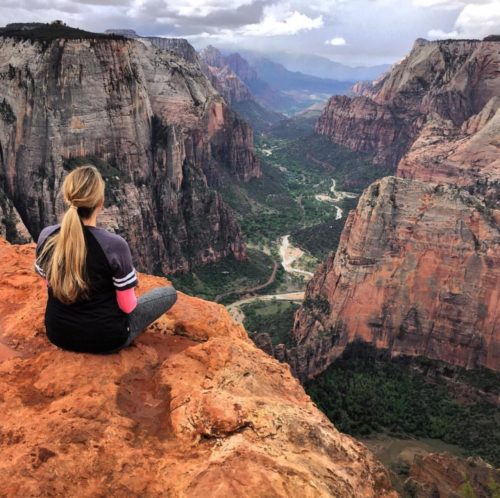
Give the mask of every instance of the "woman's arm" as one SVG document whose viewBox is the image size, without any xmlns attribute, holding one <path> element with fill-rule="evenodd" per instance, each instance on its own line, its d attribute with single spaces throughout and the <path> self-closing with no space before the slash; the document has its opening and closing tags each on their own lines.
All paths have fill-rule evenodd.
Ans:
<svg viewBox="0 0 500 498">
<path fill-rule="evenodd" d="M 134 310 L 137 305 L 137 298 L 135 293 L 135 289 L 133 287 L 126 290 L 120 291 L 116 289 L 116 296 L 118 305 L 120 309 L 124 312 L 128 314 Z"/>
</svg>

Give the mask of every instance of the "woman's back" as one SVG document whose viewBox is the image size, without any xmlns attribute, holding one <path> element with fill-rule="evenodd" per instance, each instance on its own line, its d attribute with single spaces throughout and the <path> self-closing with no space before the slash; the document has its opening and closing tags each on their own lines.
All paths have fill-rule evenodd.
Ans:
<svg viewBox="0 0 500 498">
<path fill-rule="evenodd" d="M 59 347 L 75 351 L 96 352 L 108 352 L 122 346 L 128 337 L 128 325 L 127 314 L 120 310 L 116 298 L 116 291 L 128 290 L 138 284 L 128 244 L 123 238 L 104 229 L 82 224 L 86 248 L 86 260 L 85 265 L 88 294 L 69 305 L 55 298 L 49 286 L 45 323 L 49 340 Z M 38 257 L 46 242 L 60 231 L 60 224 L 44 228 L 39 237 L 36 252 Z M 45 277 L 43 269 L 37 264 L 36 270 Z"/>
</svg>

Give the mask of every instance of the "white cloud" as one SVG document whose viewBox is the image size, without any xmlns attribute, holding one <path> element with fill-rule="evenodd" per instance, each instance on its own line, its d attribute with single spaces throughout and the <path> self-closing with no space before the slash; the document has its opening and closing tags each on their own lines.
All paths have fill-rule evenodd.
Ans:
<svg viewBox="0 0 500 498">
<path fill-rule="evenodd" d="M 464 7 L 468 5 L 473 5 L 488 4 L 492 3 L 492 0 L 413 0 L 413 4 L 415 7 L 432 8 L 444 10 L 448 10 L 459 9 Z"/>
<path fill-rule="evenodd" d="M 325 44 L 335 46 L 339 46 L 346 45 L 346 40 L 342 37 L 335 37 L 326 41 L 325 40 Z"/>
<path fill-rule="evenodd" d="M 482 37 L 500 32 L 500 1 L 495 1 L 490 3 L 481 5 L 467 4 L 461 12 L 455 24 L 455 26 L 460 35 L 466 37 Z"/>
<path fill-rule="evenodd" d="M 456 9 L 464 6 L 465 1 L 457 0 L 413 0 L 413 5 L 417 7 L 422 7 L 426 8 L 429 7 L 433 8 L 450 9 Z"/>
<path fill-rule="evenodd" d="M 239 34 L 246 36 L 265 36 L 294 35 L 302 31 L 306 31 L 321 28 L 324 23 L 322 14 L 314 18 L 301 13 L 296 10 L 292 11 L 289 4 L 275 4 L 264 7 L 263 15 L 259 23 L 243 25 L 239 30 Z"/>
<path fill-rule="evenodd" d="M 243 6 L 252 4 L 254 0 L 177 0 L 173 2 L 168 2 L 168 8 L 173 14 L 184 17 L 204 17 L 216 12 L 227 10 L 228 8 L 235 9 Z M 146 3 L 141 0 L 138 0 L 139 5 Z"/>
<path fill-rule="evenodd" d="M 478 3 L 472 3 L 470 2 L 463 6 L 454 24 L 454 28 L 451 32 L 446 32 L 440 29 L 432 29 L 428 31 L 428 36 L 432 38 L 482 38 L 488 35 L 500 33 L 500 0 L 487 0 L 489 1 Z M 439 0 L 417 0 L 430 2 L 434 1 L 438 2 Z M 447 0 L 442 0 L 443 3 Z"/>
<path fill-rule="evenodd" d="M 446 32 L 440 29 L 432 29 L 428 31 L 428 37 L 434 39 L 444 39 L 457 38 L 458 36 L 458 32 L 456 31 Z"/>
</svg>

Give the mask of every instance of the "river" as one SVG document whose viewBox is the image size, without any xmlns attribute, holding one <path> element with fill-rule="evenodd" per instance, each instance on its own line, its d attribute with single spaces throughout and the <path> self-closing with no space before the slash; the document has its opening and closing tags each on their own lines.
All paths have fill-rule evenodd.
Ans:
<svg viewBox="0 0 500 498">
<path fill-rule="evenodd" d="M 244 320 L 245 316 L 241 308 L 242 305 L 250 303 L 256 300 L 268 300 L 275 299 L 301 302 L 304 297 L 304 291 L 295 291 L 293 292 L 251 296 L 232 303 L 226 307 L 233 318 L 241 324 Z M 293 267 L 293 263 L 297 261 L 304 253 L 301 249 L 292 245 L 289 240 L 290 234 L 281 237 L 279 251 L 281 264 L 286 272 L 292 274 L 304 275 L 310 279 L 314 274 L 308 271 Z M 326 194 L 316 194 L 315 197 L 318 201 L 327 202 L 335 204 L 347 198 L 356 198 L 357 194 L 346 192 L 336 191 L 336 180 L 332 178 L 332 185 L 330 188 L 330 195 Z M 343 211 L 339 206 L 335 205 L 336 211 L 336 220 L 343 218 Z"/>
</svg>

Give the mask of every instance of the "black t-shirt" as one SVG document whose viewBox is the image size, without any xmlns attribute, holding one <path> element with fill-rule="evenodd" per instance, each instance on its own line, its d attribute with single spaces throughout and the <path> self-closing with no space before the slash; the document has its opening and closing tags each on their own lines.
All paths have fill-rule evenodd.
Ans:
<svg viewBox="0 0 500 498">
<path fill-rule="evenodd" d="M 88 298 L 80 300 L 72 304 L 65 304 L 53 296 L 52 290 L 48 286 L 48 298 L 45 316 L 45 323 L 48 339 L 55 345 L 64 349 L 80 352 L 103 353 L 109 352 L 123 345 L 128 338 L 128 315 L 119 308 L 116 297 L 116 290 L 124 290 L 137 286 L 137 278 L 128 244 L 123 238 L 104 229 L 82 225 L 84 230 L 84 234 L 87 252 L 86 263 L 86 271 L 89 288 Z M 60 225 L 54 225 L 45 228 L 40 234 L 37 245 L 36 252 L 37 258 L 45 242 L 60 229 Z M 46 277 L 43 269 L 36 261 L 35 269 L 41 276 Z"/>
</svg>

